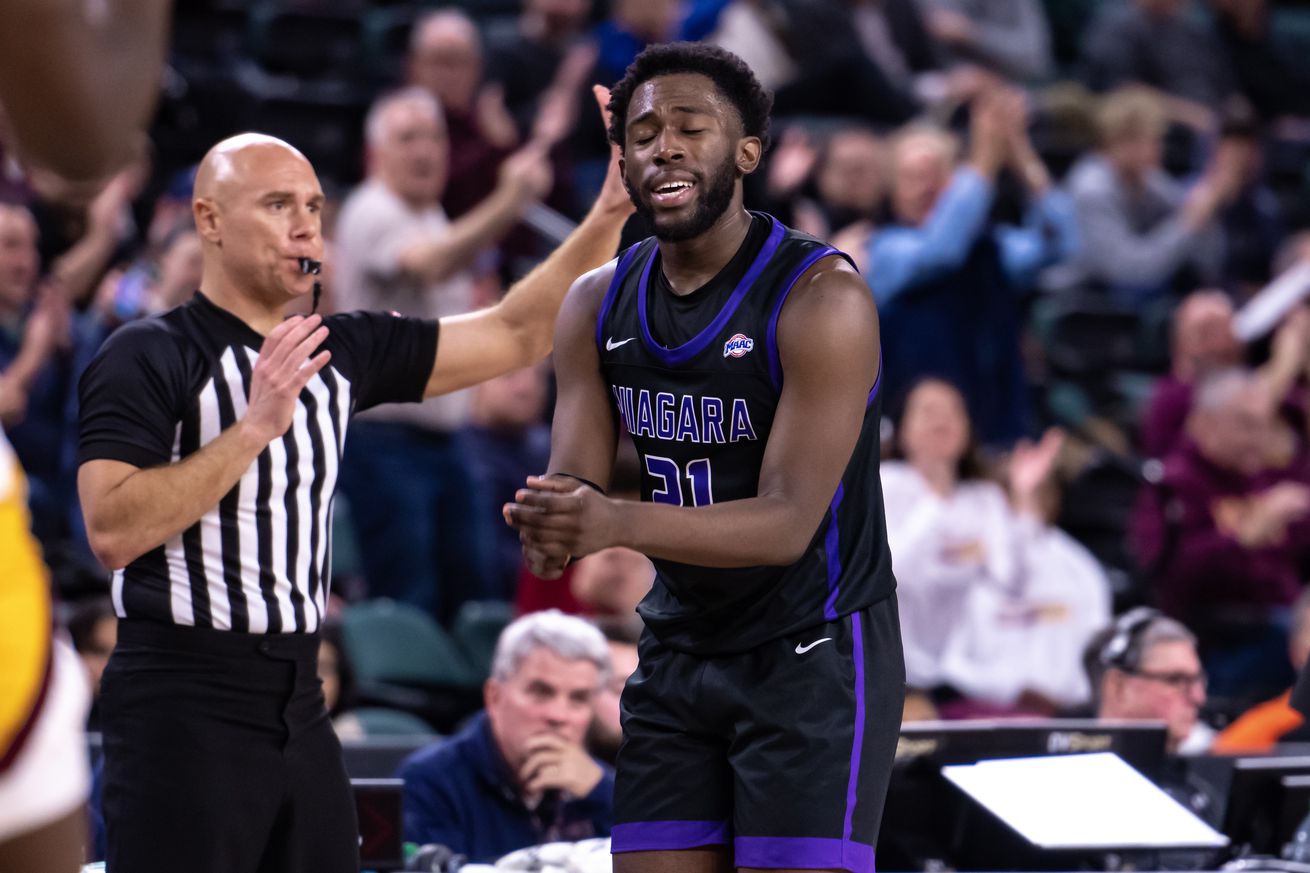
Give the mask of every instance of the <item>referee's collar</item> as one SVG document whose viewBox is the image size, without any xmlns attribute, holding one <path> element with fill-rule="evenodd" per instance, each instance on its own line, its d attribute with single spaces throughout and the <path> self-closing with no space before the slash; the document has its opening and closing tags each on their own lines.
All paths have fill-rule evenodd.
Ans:
<svg viewBox="0 0 1310 873">
<path fill-rule="evenodd" d="M 257 351 L 261 350 L 265 337 L 235 314 L 213 302 L 201 291 L 197 289 L 191 301 L 202 318 L 210 319 L 220 325 L 224 332 L 224 336 L 229 336 Z"/>
</svg>

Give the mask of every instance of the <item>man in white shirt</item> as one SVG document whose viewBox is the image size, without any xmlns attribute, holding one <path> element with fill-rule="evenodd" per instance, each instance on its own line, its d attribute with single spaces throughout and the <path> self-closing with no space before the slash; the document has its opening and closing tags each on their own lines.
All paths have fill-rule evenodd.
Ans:
<svg viewBox="0 0 1310 873">
<path fill-rule="evenodd" d="M 337 295 L 343 309 L 393 310 L 404 315 L 435 318 L 463 313 L 474 307 L 475 262 L 551 187 L 551 173 L 543 151 L 530 145 L 503 164 L 496 189 L 484 201 L 452 223 L 440 204 L 449 168 L 449 143 L 440 105 L 423 89 L 411 88 L 381 98 L 368 115 L 366 136 L 369 152 L 369 176 L 344 203 L 337 229 Z M 469 396 L 463 392 L 408 406 L 388 406 L 362 416 L 351 435 L 342 487 L 351 507 L 370 595 L 406 600 L 447 622 L 463 600 L 479 597 L 485 584 L 491 512 L 478 505 L 467 454 L 457 433 L 469 415 Z"/>
</svg>

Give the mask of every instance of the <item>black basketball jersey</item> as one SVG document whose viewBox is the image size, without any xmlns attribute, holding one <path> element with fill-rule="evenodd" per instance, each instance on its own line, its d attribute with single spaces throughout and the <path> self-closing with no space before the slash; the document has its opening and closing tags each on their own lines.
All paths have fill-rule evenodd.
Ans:
<svg viewBox="0 0 1310 873">
<path fill-rule="evenodd" d="M 692 321 L 705 326 L 684 343 L 668 347 L 652 332 L 654 295 L 672 293 L 661 284 L 658 246 L 652 237 L 623 253 L 597 319 L 596 334 L 602 373 L 621 422 L 634 440 L 642 465 L 642 499 L 692 507 L 756 496 L 762 462 L 784 380 L 776 339 L 779 312 L 796 282 L 817 260 L 842 253 L 765 215 L 755 214 L 755 222 L 765 222 L 767 235 L 752 258 L 735 258 L 709 285 L 692 293 L 718 309 Z M 738 653 L 784 635 L 843 616 L 887 597 L 894 589 L 878 469 L 880 405 L 877 383 L 871 391 L 859 440 L 828 509 L 802 557 L 792 565 L 721 569 L 656 560 L 657 579 L 638 611 L 655 636 L 671 648 L 702 654 Z"/>
</svg>

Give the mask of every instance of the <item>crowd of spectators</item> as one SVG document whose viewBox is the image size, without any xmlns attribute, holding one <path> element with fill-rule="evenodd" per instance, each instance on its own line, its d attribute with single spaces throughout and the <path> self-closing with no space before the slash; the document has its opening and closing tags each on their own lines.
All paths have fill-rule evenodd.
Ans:
<svg viewBox="0 0 1310 873">
<path fill-rule="evenodd" d="M 82 369 L 114 328 L 184 302 L 199 284 L 199 247 L 188 206 L 194 163 L 217 137 L 250 128 L 278 134 L 307 151 L 329 192 L 322 309 L 370 308 L 433 317 L 485 306 L 547 251 L 594 197 L 608 151 L 586 89 L 615 81 L 644 45 L 676 39 L 707 39 L 741 54 L 775 95 L 772 148 L 747 186 L 746 204 L 839 245 L 857 262 L 879 307 L 884 358 L 884 489 L 912 693 L 906 717 L 1050 715 L 1082 711 L 1164 717 L 1179 748 L 1204 747 L 1197 723 L 1222 727 L 1261 700 L 1254 721 L 1293 729 L 1283 693 L 1306 658 L 1304 590 L 1310 563 L 1310 309 L 1291 307 L 1264 336 L 1240 331 L 1236 316 L 1272 278 L 1310 259 L 1310 9 L 1263 0 L 665 0 L 494 0 L 448 8 L 424 5 L 209 0 L 178 5 L 165 92 L 148 147 L 90 202 L 64 200 L 0 140 L 0 421 L 27 473 L 34 526 L 89 665 L 111 646 L 106 577 L 87 547 L 75 496 L 76 385 Z M 467 393 L 362 416 L 348 444 L 336 519 L 334 612 L 380 596 L 407 604 L 450 634 L 469 604 L 506 603 L 506 615 L 554 608 L 612 623 L 611 638 L 562 653 L 549 642 L 496 658 L 482 716 L 440 753 L 476 770 L 494 740 L 515 766 L 526 752 L 501 735 L 524 664 L 556 657 L 593 671 L 587 705 L 614 697 L 633 665 L 634 607 L 655 572 L 643 556 L 616 550 L 586 559 L 552 584 L 527 574 L 498 509 L 548 457 L 552 381 L 544 366 L 509 375 Z M 1131 663 L 1098 655 L 1142 605 L 1162 611 Z M 618 722 L 599 716 L 590 731 L 598 757 L 612 755 Z M 325 664 L 349 664 L 349 634 L 325 642 Z M 1232 742 L 1270 744 L 1265 732 L 1238 729 Z M 344 731 L 367 732 L 342 716 L 352 694 L 333 707 Z M 637 492 L 635 468 L 615 486 Z M 647 234 L 635 218 L 626 240 Z"/>
</svg>

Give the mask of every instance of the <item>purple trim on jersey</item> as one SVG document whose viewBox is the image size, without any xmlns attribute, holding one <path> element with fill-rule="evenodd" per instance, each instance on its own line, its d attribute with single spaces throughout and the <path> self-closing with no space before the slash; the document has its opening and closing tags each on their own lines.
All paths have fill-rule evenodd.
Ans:
<svg viewBox="0 0 1310 873">
<path fill-rule="evenodd" d="M 856 873 L 875 873 L 875 855 L 873 847 L 847 839 L 783 837 L 737 837 L 734 841 L 734 862 L 736 867 L 819 869 L 842 869 Z"/>
<path fill-rule="evenodd" d="M 603 323 L 611 308 L 623 280 L 631 266 L 631 262 L 635 257 L 637 250 L 641 244 L 637 243 L 629 247 L 620 257 L 610 284 L 604 297 L 596 321 L 596 341 L 599 351 L 604 352 Z"/>
<path fill-rule="evenodd" d="M 691 849 L 702 846 L 725 844 L 729 842 L 729 826 L 727 821 L 673 820 L 614 824 L 611 834 L 611 853 Z"/>
<path fill-rule="evenodd" d="M 778 296 L 768 322 L 766 345 L 767 345 L 770 376 L 776 390 L 782 390 L 782 369 L 776 341 L 777 325 L 781 309 L 794 285 L 804 273 L 820 259 L 833 255 L 841 256 L 854 266 L 849 256 L 830 246 L 818 249 L 808 255 L 785 282 Z"/>
<path fill-rule="evenodd" d="M 840 588 L 841 563 L 839 551 L 838 510 L 844 495 L 844 484 L 840 482 L 831 502 L 829 526 L 825 536 L 825 549 L 827 557 L 827 567 L 829 594 L 824 609 L 825 621 L 837 621 L 836 603 Z"/>
<path fill-rule="evenodd" d="M 861 611 L 850 614 L 853 645 L 855 697 L 855 713 L 854 732 L 843 835 L 844 841 L 850 841 L 852 837 L 854 812 L 858 801 L 857 792 L 865 724 L 864 658 L 861 621 Z"/>
<path fill-rule="evenodd" d="M 694 337 L 682 345 L 672 349 L 665 348 L 657 343 L 650 332 L 647 314 L 647 307 L 649 276 L 655 259 L 653 255 L 646 261 L 638 286 L 638 312 L 642 340 L 648 351 L 666 366 L 680 366 L 703 352 L 722 331 L 759 275 L 765 268 L 783 241 L 787 229 L 779 222 L 770 216 L 766 216 L 772 224 L 772 229 L 761 250 L 722 308 L 710 324 Z"/>
</svg>

